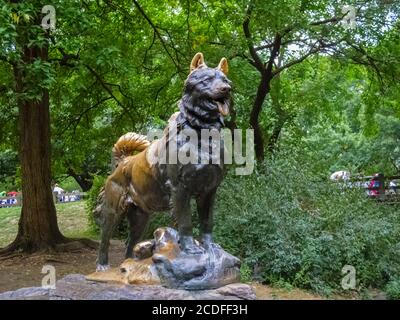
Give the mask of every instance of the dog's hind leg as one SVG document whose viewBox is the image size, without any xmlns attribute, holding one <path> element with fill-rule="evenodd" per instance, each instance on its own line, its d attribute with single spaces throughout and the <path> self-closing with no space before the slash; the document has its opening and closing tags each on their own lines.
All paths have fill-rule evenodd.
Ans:
<svg viewBox="0 0 400 320">
<path fill-rule="evenodd" d="M 104 271 L 109 268 L 108 261 L 108 255 L 110 240 L 117 225 L 121 220 L 126 210 L 125 201 L 126 203 L 126 193 L 121 186 L 116 183 L 109 182 L 99 196 L 99 204 L 96 208 L 96 212 L 97 220 L 101 228 L 101 237 L 96 265 L 96 271 Z"/>
<path fill-rule="evenodd" d="M 135 244 L 139 241 L 147 225 L 150 215 L 137 206 L 131 205 L 127 212 L 127 216 L 129 227 L 129 232 L 127 242 L 125 258 L 133 258 L 133 248 Z"/>
<path fill-rule="evenodd" d="M 108 259 L 108 255 L 110 240 L 112 236 L 116 226 L 120 220 L 120 214 L 118 214 L 118 208 L 113 208 L 107 207 L 103 209 L 104 216 L 101 227 L 101 239 L 99 247 L 98 256 L 96 263 L 96 271 L 104 271 L 109 269 Z"/>
</svg>

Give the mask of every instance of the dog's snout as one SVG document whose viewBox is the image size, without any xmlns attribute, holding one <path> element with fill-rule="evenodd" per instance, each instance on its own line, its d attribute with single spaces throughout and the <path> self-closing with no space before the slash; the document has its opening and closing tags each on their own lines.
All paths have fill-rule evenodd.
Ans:
<svg viewBox="0 0 400 320">
<path fill-rule="evenodd" d="M 231 86 L 226 84 L 222 85 L 217 89 L 222 93 L 229 93 L 231 89 Z"/>
</svg>

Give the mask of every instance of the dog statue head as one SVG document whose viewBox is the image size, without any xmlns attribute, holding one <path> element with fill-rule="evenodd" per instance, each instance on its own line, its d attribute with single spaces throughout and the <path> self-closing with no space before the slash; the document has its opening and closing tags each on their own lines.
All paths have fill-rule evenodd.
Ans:
<svg viewBox="0 0 400 320">
<path fill-rule="evenodd" d="M 204 57 L 202 53 L 197 53 L 193 58 L 190 65 L 190 73 L 185 81 L 184 94 L 180 104 L 181 111 L 186 119 L 193 127 L 204 128 L 214 127 L 214 124 L 218 123 L 218 125 L 223 124 L 223 118 L 229 114 L 231 101 L 231 82 L 227 79 L 228 67 L 228 63 L 226 58 L 221 59 L 219 65 L 215 68 L 211 68 L 206 65 L 204 61 Z"/>
</svg>

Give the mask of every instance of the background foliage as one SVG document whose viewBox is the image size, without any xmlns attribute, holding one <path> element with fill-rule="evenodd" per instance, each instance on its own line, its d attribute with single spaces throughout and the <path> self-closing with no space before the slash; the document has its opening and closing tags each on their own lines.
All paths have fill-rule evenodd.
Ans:
<svg viewBox="0 0 400 320">
<path fill-rule="evenodd" d="M 234 109 L 228 123 L 239 128 L 249 128 L 263 74 L 258 67 L 252 46 L 263 65 L 277 71 L 269 81 L 270 89 L 262 101 L 258 121 L 264 141 L 264 158 L 251 176 L 237 177 L 230 172 L 219 193 L 216 210 L 216 238 L 223 246 L 243 260 L 245 277 L 275 283 L 285 283 L 326 293 L 340 289 L 341 269 L 346 263 L 356 267 L 359 291 L 369 287 L 385 288 L 390 297 L 399 298 L 400 238 L 398 208 L 371 202 L 360 192 L 341 189 L 327 180 L 335 170 L 350 170 L 353 175 L 383 172 L 387 175 L 400 174 L 400 43 L 399 1 L 314 1 L 292 0 L 282 1 L 146 0 L 50 1 L 56 9 L 56 28 L 48 39 L 32 17 L 47 1 L 0 1 L 0 191 L 20 188 L 21 180 L 17 151 L 19 130 L 13 67 L 19 60 L 17 26 L 26 28 L 29 45 L 49 45 L 49 61 L 36 61 L 29 67 L 27 80 L 37 89 L 48 88 L 50 93 L 52 137 L 52 178 L 68 191 L 78 187 L 89 191 L 88 209 L 89 217 L 98 192 L 110 170 L 110 151 L 115 140 L 126 131 L 145 133 L 152 128 L 163 128 L 170 115 L 176 110 L 191 57 L 202 50 L 209 65 L 214 67 L 223 55 L 229 59 L 231 79 L 234 85 Z M 342 5 L 356 6 L 356 29 L 345 29 L 340 23 Z M 174 224 L 169 215 L 157 215 L 146 232 L 147 238 L 158 225 Z M 249 17 L 250 38 L 244 31 L 244 21 Z M 282 37 L 279 49 L 272 57 L 278 35 Z M 38 91 L 30 90 L 25 98 L 35 99 Z M 98 231 L 92 223 L 92 234 Z"/>
</svg>

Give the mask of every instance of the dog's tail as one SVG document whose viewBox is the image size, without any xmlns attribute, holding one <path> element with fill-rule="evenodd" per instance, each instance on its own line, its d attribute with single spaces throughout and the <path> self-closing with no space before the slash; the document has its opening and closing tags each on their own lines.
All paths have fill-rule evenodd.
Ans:
<svg viewBox="0 0 400 320">
<path fill-rule="evenodd" d="M 115 144 L 112 151 L 113 155 L 113 164 L 115 169 L 118 165 L 125 157 L 130 156 L 135 152 L 140 152 L 147 148 L 150 144 L 146 136 L 142 135 L 132 132 L 128 132 L 119 138 Z"/>
</svg>

